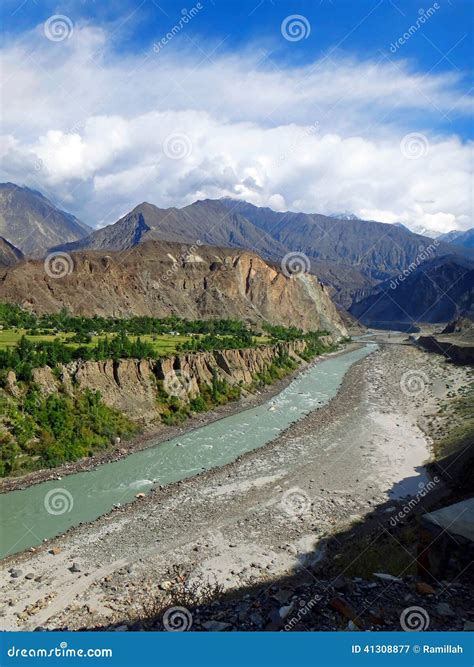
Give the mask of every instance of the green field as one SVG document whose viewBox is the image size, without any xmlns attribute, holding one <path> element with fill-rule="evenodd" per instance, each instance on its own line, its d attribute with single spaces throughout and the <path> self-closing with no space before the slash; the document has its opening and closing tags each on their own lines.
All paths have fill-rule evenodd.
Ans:
<svg viewBox="0 0 474 667">
<path fill-rule="evenodd" d="M 0 350 L 15 346 L 24 335 L 33 342 L 50 342 L 56 339 L 67 344 L 72 348 L 77 348 L 83 346 L 78 343 L 68 343 L 68 339 L 74 336 L 74 333 L 62 332 L 57 334 L 28 336 L 25 329 L 4 329 L 0 331 Z M 164 356 L 176 352 L 176 347 L 179 343 L 183 343 L 191 340 L 192 336 L 163 334 L 159 335 L 146 334 L 139 337 L 142 341 L 150 343 L 158 356 Z M 257 344 L 264 344 L 270 342 L 269 336 L 259 336 L 254 339 Z M 91 342 L 84 346 L 90 347 L 94 345 L 101 339 L 105 338 L 105 335 L 94 336 Z M 129 335 L 130 340 L 136 340 L 137 336 Z M 109 339 L 115 334 L 108 334 Z"/>
<path fill-rule="evenodd" d="M 5 329 L 0 331 L 0 349 L 15 346 L 24 335 L 33 342 L 43 342 L 57 340 L 67 344 L 72 348 L 76 348 L 84 346 L 79 343 L 68 343 L 68 339 L 74 336 L 74 333 L 61 332 L 57 334 L 32 336 L 26 334 L 26 330 L 22 329 Z M 143 342 L 149 342 L 153 347 L 157 355 L 163 356 L 175 352 L 178 344 L 190 340 L 192 337 L 183 335 L 177 336 L 165 334 L 161 335 L 144 335 L 140 337 Z M 105 334 L 93 337 L 91 342 L 85 345 L 86 347 L 90 347 L 94 345 L 101 339 L 105 338 Z M 136 340 L 137 336 L 132 335 L 128 337 L 132 340 Z M 109 334 L 110 339 L 115 334 Z"/>
</svg>

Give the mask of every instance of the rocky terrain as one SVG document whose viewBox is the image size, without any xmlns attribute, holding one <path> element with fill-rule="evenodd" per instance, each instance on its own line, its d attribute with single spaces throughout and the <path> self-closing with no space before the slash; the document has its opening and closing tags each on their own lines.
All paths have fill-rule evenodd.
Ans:
<svg viewBox="0 0 474 667">
<path fill-rule="evenodd" d="M 89 234 L 91 229 L 72 215 L 60 209 L 40 193 L 25 187 L 21 187 L 12 183 L 1 183 L 0 188 L 0 235 L 5 237 L 26 255 L 41 256 L 47 252 L 48 248 L 61 242 L 74 241 Z"/>
<path fill-rule="evenodd" d="M 6 629 L 97 629 L 112 630 L 169 629 L 172 622 L 182 629 L 211 630 L 265 630 L 403 629 L 402 619 L 411 607 L 421 607 L 426 630 L 471 630 L 474 619 L 469 599 L 473 592 L 469 570 L 456 579 L 429 580 L 416 570 L 416 534 L 408 545 L 402 543 L 392 520 L 414 495 L 416 512 L 429 510 L 442 494 L 442 484 L 420 498 L 416 495 L 430 479 L 421 465 L 430 457 L 430 441 L 425 432 L 427 420 L 468 382 L 468 369 L 446 364 L 442 357 L 425 353 L 393 340 L 351 368 L 336 399 L 293 425 L 275 441 L 229 465 L 155 491 L 87 525 L 80 526 L 38 548 L 4 561 L 0 587 L 6 603 L 1 624 Z M 423 380 L 422 386 L 407 384 L 407 373 L 417 373 Z"/>
<path fill-rule="evenodd" d="M 188 243 L 192 244 L 198 241 L 205 244 L 248 249 L 271 261 L 279 263 L 289 252 L 303 254 L 307 271 L 315 274 L 331 288 L 331 293 L 339 305 L 348 309 L 355 295 L 360 296 L 380 282 L 409 267 L 432 241 L 401 226 L 361 220 L 351 217 L 343 219 L 323 215 L 287 212 L 282 213 L 254 206 L 246 202 L 226 198 L 218 200 L 202 200 L 182 208 L 162 209 L 145 201 L 115 223 L 92 233 L 87 237 L 71 243 L 63 243 L 54 249 L 69 252 L 82 249 L 124 250 L 151 239 Z M 433 257 L 449 254 L 469 255 L 469 249 L 453 246 L 440 240 L 433 247 Z"/>
<path fill-rule="evenodd" d="M 230 386 L 251 386 L 257 374 L 263 372 L 280 354 L 286 354 L 299 364 L 303 361 L 297 354 L 306 350 L 307 344 L 304 340 L 274 345 L 266 345 L 255 348 L 179 354 L 153 360 L 139 360 L 129 359 L 98 361 L 80 361 L 60 366 L 58 373 L 47 367 L 33 370 L 33 381 L 45 395 L 61 391 L 71 394 L 88 389 L 99 391 L 106 404 L 123 412 L 135 420 L 146 424 L 157 420 L 157 382 L 162 382 L 162 388 L 168 395 L 177 397 L 185 403 L 199 395 L 201 386 L 211 386 L 213 375 Z M 12 370 L 7 378 L 7 389 L 13 396 L 21 392 Z"/>
<path fill-rule="evenodd" d="M 242 320 L 258 325 L 265 321 L 273 324 L 292 325 L 305 330 L 326 330 L 337 335 L 345 335 L 346 329 L 326 289 L 315 276 L 303 273 L 286 276 L 280 267 L 269 265 L 254 253 L 206 246 L 184 246 L 179 244 L 150 241 L 125 251 L 105 255 L 101 252 L 79 252 L 57 258 L 50 264 L 37 260 L 31 260 L 0 272 L 1 300 L 20 305 L 37 313 L 57 312 L 66 307 L 74 315 L 118 317 L 145 315 L 159 317 L 174 315 L 187 319 L 229 318 Z"/>
<path fill-rule="evenodd" d="M 15 264 L 23 259 L 23 253 L 11 243 L 4 238 L 0 236 L 0 267 L 6 267 L 11 266 Z"/>
<path fill-rule="evenodd" d="M 424 261 L 419 267 L 383 282 L 355 299 L 350 309 L 350 313 L 366 325 L 387 328 L 393 322 L 409 324 L 420 322 L 431 323 L 448 322 L 456 318 L 462 310 L 474 317 L 474 261 L 464 258 L 451 255 Z"/>
</svg>

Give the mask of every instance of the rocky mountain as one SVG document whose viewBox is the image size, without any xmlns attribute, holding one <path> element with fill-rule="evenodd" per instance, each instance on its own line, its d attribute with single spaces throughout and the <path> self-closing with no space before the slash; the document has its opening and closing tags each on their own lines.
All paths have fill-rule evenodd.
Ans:
<svg viewBox="0 0 474 667">
<path fill-rule="evenodd" d="M 6 237 L 26 255 L 41 256 L 52 246 L 57 244 L 76 240 L 88 235 L 92 230 L 72 215 L 60 209 L 40 193 L 26 187 L 21 187 L 12 183 L 2 183 L 0 187 L 0 235 Z"/>
<path fill-rule="evenodd" d="M 474 228 L 472 228 L 464 232 L 460 231 L 454 230 L 438 237 L 442 241 L 450 243 L 456 246 L 460 246 L 466 248 L 474 248 Z"/>
<path fill-rule="evenodd" d="M 11 266 L 15 264 L 23 259 L 23 253 L 6 239 L 0 236 L 0 267 L 4 267 Z"/>
<path fill-rule="evenodd" d="M 160 240 L 193 244 L 197 242 L 208 245 L 248 249 L 263 255 L 268 259 L 277 261 L 287 252 L 285 248 L 238 213 L 231 212 L 221 200 L 207 200 L 196 202 L 184 208 L 161 209 L 151 204 L 144 202 L 113 224 L 94 232 L 87 237 L 72 243 L 59 245 L 55 250 L 74 251 L 80 249 L 124 250 L 146 240 Z"/>
<path fill-rule="evenodd" d="M 326 289 L 315 276 L 304 274 L 286 276 L 278 266 L 269 265 L 254 253 L 199 245 L 190 246 L 174 243 L 146 241 L 127 250 L 111 252 L 105 255 L 103 250 L 72 253 L 55 257 L 51 265 L 40 260 L 30 260 L 0 272 L 0 282 L 3 301 L 15 303 L 39 313 L 56 312 L 64 307 L 74 314 L 90 316 L 96 315 L 116 317 L 147 315 L 159 317 L 174 315 L 189 319 L 234 318 L 258 325 L 265 321 L 275 324 L 294 325 L 306 330 L 325 329 L 338 336 L 346 334 L 346 329 Z"/>
<path fill-rule="evenodd" d="M 291 251 L 304 253 L 310 260 L 311 268 L 324 282 L 332 286 L 334 300 L 348 309 L 353 299 L 367 293 L 378 283 L 408 268 L 424 253 L 429 253 L 433 257 L 456 253 L 463 254 L 463 250 L 454 248 L 449 244 L 432 240 L 408 230 L 402 226 L 354 219 L 342 220 L 320 215 L 288 212 L 279 213 L 267 208 L 259 208 L 245 202 L 225 200 L 225 204 L 244 216 Z"/>
<path fill-rule="evenodd" d="M 428 247 L 434 257 L 464 251 L 438 241 L 433 246 L 430 239 L 413 233 L 403 227 L 371 221 L 362 221 L 351 215 L 341 219 L 320 215 L 288 212 L 282 213 L 231 199 L 198 201 L 181 209 L 162 209 L 144 202 L 114 224 L 94 232 L 88 237 L 76 242 L 62 245 L 56 249 L 70 251 L 81 249 L 124 250 L 146 240 L 155 239 L 188 243 L 199 241 L 206 244 L 252 250 L 268 260 L 279 263 L 290 252 L 306 255 L 303 259 L 309 272 L 314 273 L 331 288 L 331 294 L 342 307 L 349 307 L 355 296 L 359 297 L 372 289 L 376 284 L 405 269 Z"/>
<path fill-rule="evenodd" d="M 383 282 L 359 300 L 355 300 L 350 309 L 351 314 L 368 326 L 378 326 L 382 328 L 392 328 L 394 323 L 401 324 L 448 322 L 455 319 L 462 312 L 474 314 L 474 261 L 456 256 L 447 256 L 426 261 L 402 280 L 395 278 Z"/>
</svg>

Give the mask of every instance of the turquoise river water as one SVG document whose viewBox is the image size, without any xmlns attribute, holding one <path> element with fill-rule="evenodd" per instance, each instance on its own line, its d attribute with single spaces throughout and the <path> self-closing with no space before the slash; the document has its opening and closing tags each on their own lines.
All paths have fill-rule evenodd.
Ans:
<svg viewBox="0 0 474 667">
<path fill-rule="evenodd" d="M 378 346 L 367 343 L 364 347 L 322 360 L 304 372 L 294 380 L 279 394 L 260 406 L 248 409 L 130 455 L 118 461 L 101 465 L 91 471 L 72 474 L 60 480 L 41 483 L 23 490 L 0 494 L 0 515 L 2 523 L 0 553 L 1 558 L 39 544 L 46 538 L 51 538 L 82 522 L 91 521 L 111 510 L 114 504 L 130 502 L 138 492 L 147 492 L 155 485 L 166 485 L 192 476 L 198 473 L 230 463 L 240 455 L 265 445 L 290 425 L 335 396 L 348 369 L 356 362 L 372 352 Z"/>
</svg>

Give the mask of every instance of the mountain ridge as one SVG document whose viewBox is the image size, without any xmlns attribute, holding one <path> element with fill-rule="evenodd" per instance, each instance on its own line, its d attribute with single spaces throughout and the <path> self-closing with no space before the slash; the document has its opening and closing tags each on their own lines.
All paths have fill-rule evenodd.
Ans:
<svg viewBox="0 0 474 667">
<path fill-rule="evenodd" d="M 2 299 L 39 313 L 57 312 L 66 307 L 72 314 L 88 316 L 125 317 L 140 315 L 163 317 L 174 315 L 188 319 L 204 319 L 227 318 L 243 320 L 259 327 L 264 322 L 297 327 L 306 330 L 323 329 L 342 337 L 348 332 L 326 289 L 315 276 L 304 274 L 287 276 L 279 267 L 268 264 L 255 253 L 232 249 L 149 240 L 125 251 L 112 251 L 107 256 L 101 251 L 82 251 L 58 257 L 57 271 L 53 271 L 40 260 L 29 260 L 0 272 Z"/>
<path fill-rule="evenodd" d="M 0 235 L 9 239 L 24 255 L 41 256 L 47 252 L 50 247 L 60 242 L 76 240 L 89 234 L 92 229 L 72 215 L 60 209 L 41 193 L 26 187 L 19 186 L 13 183 L 0 183 Z"/>
</svg>

